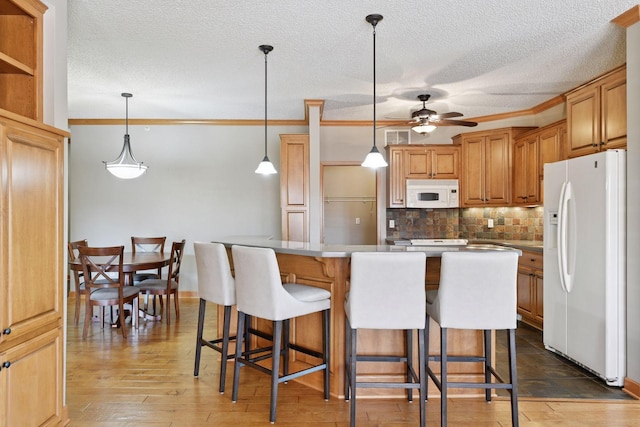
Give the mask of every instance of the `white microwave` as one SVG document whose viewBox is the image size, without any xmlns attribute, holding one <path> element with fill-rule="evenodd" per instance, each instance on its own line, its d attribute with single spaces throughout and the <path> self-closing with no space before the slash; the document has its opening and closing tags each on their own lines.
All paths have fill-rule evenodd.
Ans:
<svg viewBox="0 0 640 427">
<path fill-rule="evenodd" d="M 406 208 L 455 208 L 459 207 L 459 193 L 458 180 L 428 179 L 408 179 L 406 182 Z"/>
</svg>

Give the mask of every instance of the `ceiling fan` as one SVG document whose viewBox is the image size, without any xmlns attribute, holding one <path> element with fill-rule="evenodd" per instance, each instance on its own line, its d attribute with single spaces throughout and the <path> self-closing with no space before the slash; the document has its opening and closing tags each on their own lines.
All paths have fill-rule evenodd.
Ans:
<svg viewBox="0 0 640 427">
<path fill-rule="evenodd" d="M 440 126 L 465 126 L 472 127 L 477 125 L 477 122 L 462 120 L 451 120 L 451 118 L 464 116 L 463 114 L 458 112 L 451 112 L 439 114 L 436 111 L 426 108 L 426 102 L 430 99 L 430 94 L 422 94 L 417 97 L 423 104 L 421 109 L 412 112 L 411 119 L 408 124 L 413 125 L 411 129 L 418 133 L 423 134 L 431 132 Z"/>
</svg>

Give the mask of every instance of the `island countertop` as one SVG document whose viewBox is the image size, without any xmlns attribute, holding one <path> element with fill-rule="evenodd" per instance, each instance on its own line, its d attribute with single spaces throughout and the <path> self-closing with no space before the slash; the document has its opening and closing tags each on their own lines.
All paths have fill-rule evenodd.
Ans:
<svg viewBox="0 0 640 427">
<path fill-rule="evenodd" d="M 274 240 L 267 237 L 245 236 L 226 236 L 212 241 L 224 244 L 228 249 L 233 245 L 238 245 L 254 247 L 271 248 L 277 253 L 320 257 L 325 258 L 349 258 L 354 252 L 413 252 L 418 251 L 426 253 L 427 257 L 440 257 L 443 252 L 481 250 L 516 250 L 521 256 L 521 251 L 517 248 L 483 243 L 479 245 L 471 244 L 464 246 L 447 246 L 443 245 L 429 246 L 377 245 L 346 245 Z"/>
</svg>

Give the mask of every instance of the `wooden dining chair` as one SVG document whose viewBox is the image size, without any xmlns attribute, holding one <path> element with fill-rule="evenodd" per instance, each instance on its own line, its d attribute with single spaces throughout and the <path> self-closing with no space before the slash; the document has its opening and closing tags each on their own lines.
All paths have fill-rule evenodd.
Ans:
<svg viewBox="0 0 640 427">
<path fill-rule="evenodd" d="M 109 306 L 117 306 L 120 324 L 124 338 L 128 337 L 125 326 L 125 316 L 124 303 L 132 303 L 131 322 L 136 329 L 138 325 L 138 288 L 131 286 L 125 286 L 125 277 L 123 271 L 123 256 L 124 246 L 106 247 L 100 247 L 78 246 L 79 257 L 82 265 L 86 290 L 85 299 L 86 303 L 83 339 L 87 338 L 88 330 L 92 315 L 92 306 L 98 306 L 102 307 Z M 101 322 L 104 329 L 104 315 Z"/>
<path fill-rule="evenodd" d="M 74 323 L 78 326 L 79 320 L 81 297 L 86 294 L 86 289 L 84 281 L 84 275 L 82 271 L 72 270 L 73 274 L 75 295 L 75 304 Z M 73 241 L 68 243 L 68 249 L 69 261 L 75 261 L 78 257 L 78 246 L 88 246 L 88 242 L 85 238 L 84 240 Z"/>
<path fill-rule="evenodd" d="M 141 252 L 153 252 L 164 253 L 164 249 L 166 240 L 166 237 L 141 237 L 131 236 L 132 252 L 134 254 Z M 161 268 L 158 268 L 157 271 L 149 271 L 135 272 L 132 277 L 131 285 L 141 281 L 152 278 L 157 279 L 161 279 Z"/>
<path fill-rule="evenodd" d="M 149 296 L 159 296 L 161 303 L 161 312 L 164 308 L 168 326 L 170 323 L 170 297 L 174 294 L 174 302 L 176 313 L 176 318 L 179 318 L 179 307 L 178 292 L 180 268 L 184 251 L 185 243 L 184 239 L 180 242 L 172 242 L 171 257 L 167 278 L 149 279 L 136 283 L 135 286 L 141 293 L 145 294 L 145 312 L 148 308 L 147 305 Z M 166 306 L 162 303 L 164 295 L 167 298 Z"/>
</svg>

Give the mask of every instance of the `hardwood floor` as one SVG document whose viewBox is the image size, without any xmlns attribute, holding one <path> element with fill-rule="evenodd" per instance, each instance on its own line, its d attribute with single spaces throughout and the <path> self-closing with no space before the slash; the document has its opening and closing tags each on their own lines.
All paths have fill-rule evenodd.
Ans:
<svg viewBox="0 0 640 427">
<path fill-rule="evenodd" d="M 139 330 L 131 331 L 125 342 L 119 330 L 106 327 L 102 330 L 98 322 L 91 324 L 88 340 L 82 341 L 82 321 L 78 327 L 73 325 L 73 308 L 68 316 L 66 400 L 72 427 L 102 427 L 269 426 L 269 382 L 267 376 L 250 369 L 242 369 L 238 403 L 231 403 L 233 369 L 228 369 L 226 394 L 222 395 L 217 392 L 219 373 L 218 354 L 204 347 L 199 378 L 193 378 L 195 338 L 197 319 L 197 299 L 181 298 L 181 317 L 168 327 L 164 322 L 140 322 Z M 528 426 L 640 426 L 640 401 L 551 400 L 527 398 L 520 401 L 520 425 Z M 280 385 L 276 426 L 347 426 L 349 422 L 349 403 L 333 398 L 328 402 L 324 401 L 321 392 L 291 382 Z M 479 399 L 462 398 L 449 400 L 449 426 L 510 426 L 509 401 L 500 397 L 489 404 Z M 390 400 L 358 400 L 358 426 L 418 426 L 419 406 L 400 399 Z M 440 426 L 439 399 L 431 399 L 427 405 L 427 426 Z M 215 307 L 210 304 L 205 334 L 209 338 L 215 329 Z M 68 307 L 74 307 L 71 299 Z"/>
</svg>

